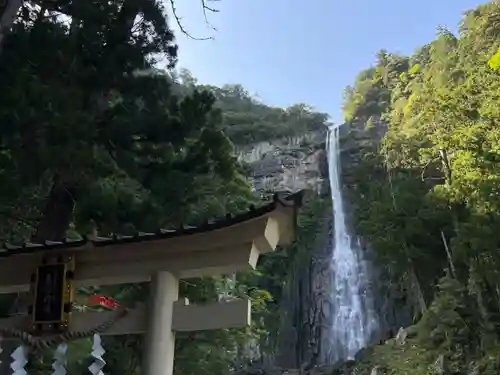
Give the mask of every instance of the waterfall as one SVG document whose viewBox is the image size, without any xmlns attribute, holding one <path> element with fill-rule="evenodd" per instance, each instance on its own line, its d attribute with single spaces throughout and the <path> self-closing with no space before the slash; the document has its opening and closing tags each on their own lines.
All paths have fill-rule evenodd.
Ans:
<svg viewBox="0 0 500 375">
<path fill-rule="evenodd" d="M 329 168 L 329 176 L 333 207 L 334 231 L 332 235 L 331 245 L 333 248 L 331 261 L 332 277 L 332 287 L 330 296 L 332 307 L 331 335 L 329 353 L 329 362 L 334 363 L 341 360 L 354 359 L 354 355 L 361 349 L 367 346 L 378 328 L 378 319 L 374 307 L 373 294 L 371 290 L 369 268 L 363 249 L 358 238 L 353 238 L 348 231 L 345 215 L 344 204 L 342 197 L 341 172 L 339 138 L 339 126 L 328 129 L 327 148 Z"/>
</svg>

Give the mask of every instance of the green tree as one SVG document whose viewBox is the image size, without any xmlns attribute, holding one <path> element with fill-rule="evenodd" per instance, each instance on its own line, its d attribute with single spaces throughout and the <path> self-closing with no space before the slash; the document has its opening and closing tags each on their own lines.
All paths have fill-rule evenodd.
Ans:
<svg viewBox="0 0 500 375">
<path fill-rule="evenodd" d="M 466 373 L 469 364 L 496 350 L 500 338 L 498 310 L 500 303 L 500 279 L 498 273 L 498 252 L 499 170 L 499 78 L 494 64 L 498 46 L 500 3 L 492 0 L 465 14 L 456 35 L 443 28 L 438 28 L 437 37 L 407 58 L 393 56 L 385 50 L 379 53 L 376 65 L 361 73 L 354 84 L 347 92 L 344 108 L 350 131 L 344 142 L 355 142 L 350 152 L 350 168 L 345 171 L 356 229 L 371 244 L 383 268 L 390 271 L 392 285 L 402 283 L 407 286 L 407 295 L 422 302 L 419 346 L 434 355 L 443 354 L 456 374 Z M 449 275 L 438 283 L 443 268 L 448 269 Z M 372 123 L 372 129 L 363 129 L 366 122 Z M 384 133 L 382 141 L 374 135 Z"/>
</svg>

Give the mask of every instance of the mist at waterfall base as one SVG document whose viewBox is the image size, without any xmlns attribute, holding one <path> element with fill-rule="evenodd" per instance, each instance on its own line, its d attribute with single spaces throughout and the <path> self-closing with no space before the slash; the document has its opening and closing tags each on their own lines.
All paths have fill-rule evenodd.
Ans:
<svg viewBox="0 0 500 375">
<path fill-rule="evenodd" d="M 355 354 L 368 345 L 378 329 L 378 316 L 374 308 L 373 294 L 370 287 L 370 279 L 368 263 L 358 237 L 350 235 L 347 226 L 342 193 L 339 136 L 340 127 L 330 127 L 327 137 L 327 149 L 329 169 L 329 177 L 333 207 L 333 222 L 334 229 L 330 243 L 332 247 L 331 267 L 332 275 L 330 296 L 332 307 L 332 313 L 330 345 L 328 352 L 329 362 L 334 363 L 344 360 L 354 359 Z"/>
</svg>

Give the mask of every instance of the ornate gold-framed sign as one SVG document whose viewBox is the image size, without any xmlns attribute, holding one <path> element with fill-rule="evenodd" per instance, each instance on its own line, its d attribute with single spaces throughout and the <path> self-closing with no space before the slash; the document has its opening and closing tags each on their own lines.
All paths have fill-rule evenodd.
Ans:
<svg viewBox="0 0 500 375">
<path fill-rule="evenodd" d="M 73 276 L 75 264 L 73 256 L 56 256 L 58 255 L 44 258 L 41 265 L 37 267 L 36 272 L 32 277 L 32 293 L 33 297 L 32 314 L 32 318 L 33 330 L 39 332 L 58 332 L 65 331 L 68 327 L 74 295 Z"/>
</svg>

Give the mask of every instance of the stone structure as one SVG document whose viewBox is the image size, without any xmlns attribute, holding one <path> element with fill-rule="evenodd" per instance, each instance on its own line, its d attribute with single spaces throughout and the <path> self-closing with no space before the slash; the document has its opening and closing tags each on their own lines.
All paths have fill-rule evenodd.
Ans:
<svg viewBox="0 0 500 375">
<path fill-rule="evenodd" d="M 178 300 L 178 279 L 233 273 L 255 267 L 259 255 L 273 250 L 279 245 L 290 243 L 294 236 L 297 210 L 303 196 L 300 192 L 287 197 L 276 195 L 272 202 L 244 214 L 207 224 L 201 227 L 193 227 L 172 231 L 162 230 L 155 233 L 139 233 L 135 236 L 115 236 L 111 238 L 89 238 L 78 241 L 50 242 L 20 246 L 6 246 L 0 253 L 0 293 L 12 293 L 30 291 L 33 295 L 31 314 L 11 317 L 0 321 L 0 333 L 9 340 L 9 334 L 23 338 L 31 337 L 31 343 L 21 346 L 12 354 L 14 374 L 22 374 L 26 363 L 26 347 L 41 342 L 59 344 L 53 365 L 63 371 L 66 340 L 94 332 L 94 346 L 92 354 L 95 360 L 89 371 L 99 375 L 104 364 L 100 335 L 146 334 L 144 369 L 145 375 L 171 375 L 173 370 L 175 331 L 194 331 L 247 326 L 250 322 L 249 300 L 221 301 L 202 306 L 190 305 L 187 300 Z M 75 286 L 135 283 L 151 281 L 151 297 L 149 306 L 138 305 L 124 310 L 117 316 L 117 312 L 70 312 Z M 18 331 L 27 331 L 20 336 Z"/>
</svg>

